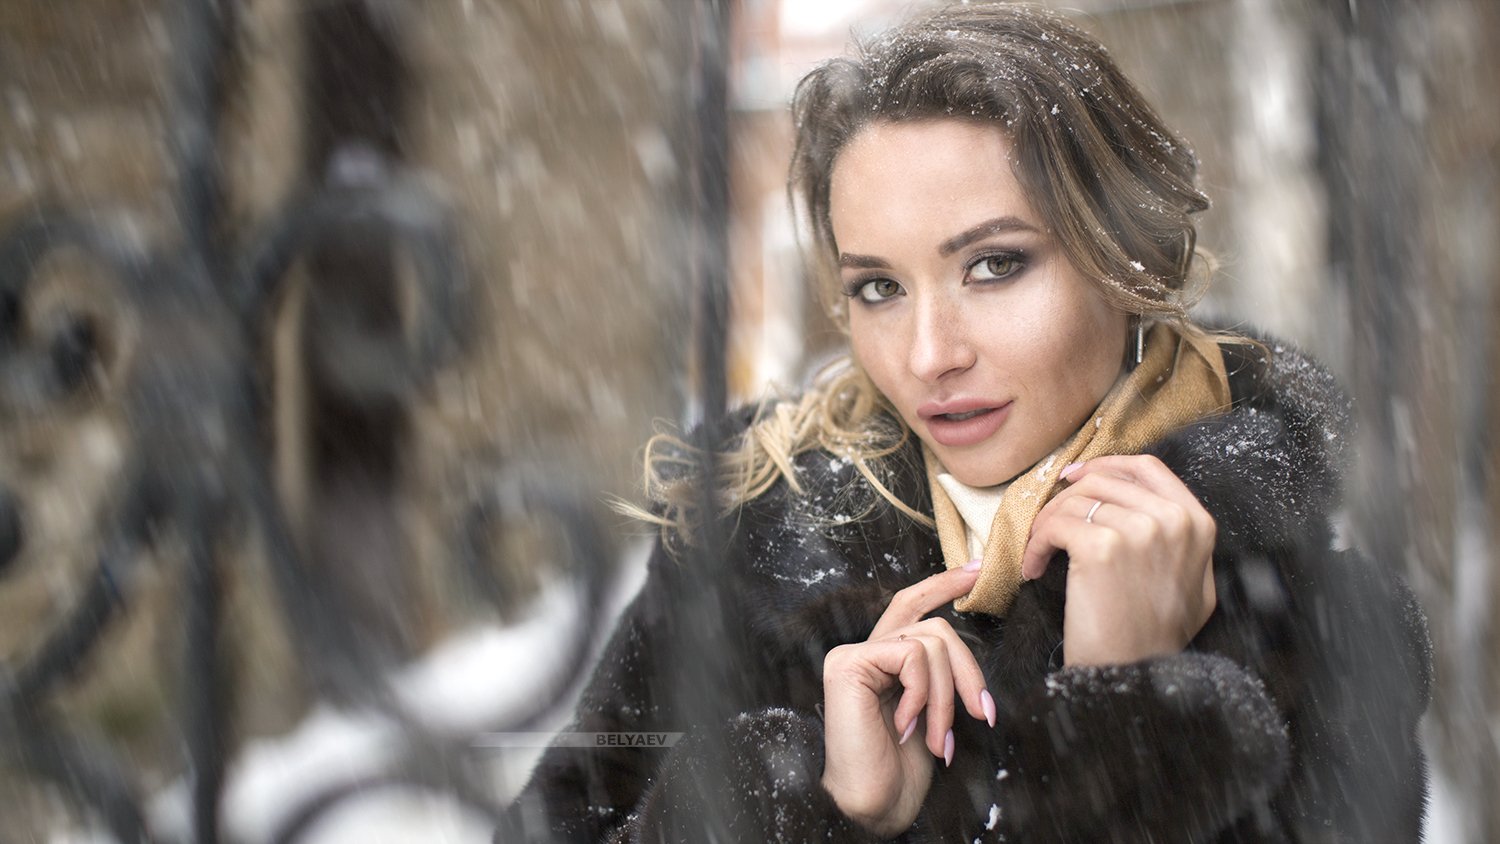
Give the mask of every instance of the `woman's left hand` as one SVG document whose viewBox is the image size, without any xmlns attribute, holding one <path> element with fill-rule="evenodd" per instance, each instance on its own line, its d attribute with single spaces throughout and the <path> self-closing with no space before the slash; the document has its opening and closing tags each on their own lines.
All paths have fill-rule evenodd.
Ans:
<svg viewBox="0 0 1500 844">
<path fill-rule="evenodd" d="M 1119 664 L 1182 651 L 1204 625 L 1216 606 L 1212 559 L 1217 524 L 1187 487 L 1157 458 L 1144 455 L 1098 457 L 1064 472 L 1070 486 L 1055 496 L 1037 515 L 1022 561 L 1023 578 L 1040 578 L 1056 550 L 1067 551 L 1069 560 L 1063 648 L 1067 665 Z"/>
</svg>

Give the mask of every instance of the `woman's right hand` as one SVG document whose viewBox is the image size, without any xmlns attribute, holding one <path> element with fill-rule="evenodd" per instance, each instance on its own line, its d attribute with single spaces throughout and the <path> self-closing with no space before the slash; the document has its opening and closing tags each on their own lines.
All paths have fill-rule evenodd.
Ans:
<svg viewBox="0 0 1500 844">
<path fill-rule="evenodd" d="M 936 757 L 950 764 L 955 751 L 952 727 L 956 709 L 955 694 L 970 715 L 995 725 L 995 707 L 975 658 L 945 619 L 924 616 L 969 592 L 978 578 L 978 562 L 929 577 L 896 593 L 866 642 L 838 646 L 827 653 L 824 665 L 825 768 L 821 783 L 844 813 L 879 836 L 892 837 L 910 828 L 926 796 Z M 924 722 L 923 741 L 908 741 Z"/>
</svg>

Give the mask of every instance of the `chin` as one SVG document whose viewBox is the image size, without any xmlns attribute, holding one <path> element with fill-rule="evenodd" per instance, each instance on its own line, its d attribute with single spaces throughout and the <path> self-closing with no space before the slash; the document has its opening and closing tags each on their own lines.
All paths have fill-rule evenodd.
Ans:
<svg viewBox="0 0 1500 844">
<path fill-rule="evenodd" d="M 1030 465 L 1012 469 L 1009 465 L 996 466 L 990 465 L 974 465 L 979 461 L 957 460 L 951 463 L 939 452 L 935 450 L 948 473 L 965 485 L 978 488 L 995 486 L 1010 482 L 1025 471 Z"/>
</svg>

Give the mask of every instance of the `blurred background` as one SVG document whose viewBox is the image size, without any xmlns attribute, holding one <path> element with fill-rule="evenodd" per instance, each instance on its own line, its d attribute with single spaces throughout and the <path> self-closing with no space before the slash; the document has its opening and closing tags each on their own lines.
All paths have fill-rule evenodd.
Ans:
<svg viewBox="0 0 1500 844">
<path fill-rule="evenodd" d="M 204 839 L 191 807 L 211 801 L 226 840 L 488 840 L 486 813 L 522 782 L 535 750 L 476 752 L 477 736 L 518 724 L 555 729 L 580 658 L 567 631 L 598 635 L 638 582 L 643 530 L 606 510 L 608 498 L 638 496 L 639 450 L 658 418 L 686 422 L 702 412 L 706 359 L 693 337 L 706 318 L 704 286 L 722 285 L 730 302 L 722 383 L 735 404 L 798 387 L 810 366 L 842 343 L 805 288 L 785 189 L 791 88 L 807 69 L 928 4 L 885 0 L 422 0 L 73 0 L 0 3 L 0 331 L 0 817 L 0 840 L 96 841 L 143 827 L 158 841 Z M 1054 4 L 1094 33 L 1200 155 L 1211 200 L 1199 240 L 1222 264 L 1199 314 L 1273 332 L 1327 362 L 1356 396 L 1360 439 L 1345 525 L 1350 539 L 1408 576 L 1429 613 L 1436 654 L 1437 694 L 1425 729 L 1435 780 L 1429 842 L 1500 841 L 1500 580 L 1492 572 L 1500 542 L 1500 109 L 1500 5 L 1486 0 L 1074 0 Z M 193 455 L 160 432 L 220 415 L 229 434 L 203 424 L 186 434 L 216 466 L 181 489 L 228 488 L 225 518 L 167 507 L 132 537 L 128 589 L 104 560 L 145 479 L 170 476 Z M 135 290 L 190 273 L 196 266 L 224 296 L 200 307 L 220 321 L 175 318 L 177 301 L 205 301 L 201 287 L 168 301 Z M 379 690 L 327 678 L 338 659 L 310 654 L 310 639 L 354 640 Z M 295 557 L 337 623 L 314 632 L 274 559 Z M 434 304 L 434 278 L 412 231 L 439 232 L 461 274 Z M 56 645 L 100 582 L 119 592 L 95 636 Z M 44 251 L 63 226 L 15 235 L 47 208 L 98 234 Z M 183 19 L 197 6 L 224 24 L 208 60 Z M 406 735 L 464 777 L 412 770 Z M 43 688 L 14 693 L 50 648 L 65 655 Z M 194 717 L 202 716 L 223 771 L 206 779 Z M 281 231 L 314 231 L 282 262 L 268 259 Z M 191 616 L 212 605 L 208 674 Z M 262 298 L 233 296 L 236 284 L 272 263 Z M 601 531 L 598 549 L 560 540 L 580 519 Z M 607 567 L 579 567 L 580 547 L 611 559 Z M 194 83 L 207 81 L 214 101 L 194 112 Z M 452 335 L 439 355 L 412 338 Z M 423 360 L 400 378 L 383 361 Z M 579 597 L 585 574 L 608 588 Z M 194 592 L 202 570 L 219 588 Z"/>
</svg>

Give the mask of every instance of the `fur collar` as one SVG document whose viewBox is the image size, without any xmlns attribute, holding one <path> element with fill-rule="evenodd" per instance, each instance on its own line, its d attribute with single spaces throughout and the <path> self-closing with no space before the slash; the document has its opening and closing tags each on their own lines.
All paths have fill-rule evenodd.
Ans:
<svg viewBox="0 0 1500 844">
<path fill-rule="evenodd" d="M 796 462 L 805 494 L 793 495 L 783 484 L 743 507 L 731 547 L 733 578 L 751 599 L 740 602 L 754 638 L 771 643 L 810 702 L 821 698 L 818 671 L 824 653 L 835 645 L 865 639 L 893 592 L 943 568 L 935 533 L 880 500 L 847 461 L 820 450 L 801 455 Z M 1234 404 L 1230 412 L 1182 427 L 1148 449 L 1184 480 L 1219 523 L 1216 569 L 1226 588 L 1235 589 L 1239 559 L 1278 559 L 1295 548 L 1330 541 L 1329 516 L 1337 505 L 1342 462 L 1350 436 L 1348 399 L 1327 371 L 1290 345 L 1273 340 L 1224 347 Z M 1066 564 L 1063 559 L 1040 580 L 1024 585 L 1006 621 L 946 611 L 958 630 L 986 652 L 999 682 L 997 697 L 1019 694 L 1059 664 Z M 932 512 L 915 438 L 891 460 L 900 461 L 892 490 L 919 511 Z"/>
</svg>

